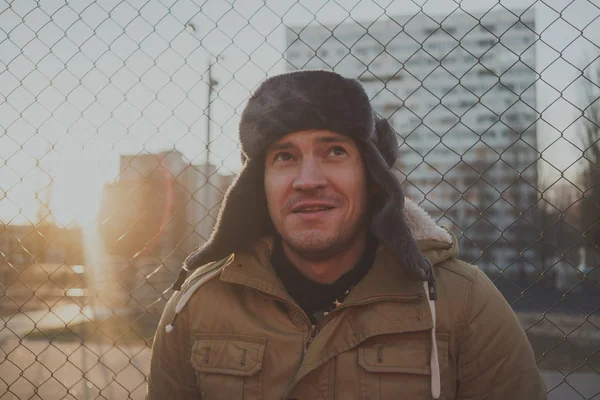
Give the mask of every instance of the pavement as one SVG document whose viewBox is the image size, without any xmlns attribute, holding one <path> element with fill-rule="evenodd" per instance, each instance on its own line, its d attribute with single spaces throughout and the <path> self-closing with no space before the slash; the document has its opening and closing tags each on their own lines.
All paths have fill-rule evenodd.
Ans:
<svg viewBox="0 0 600 400">
<path fill-rule="evenodd" d="M 62 341 L 32 340 L 25 337 L 34 329 L 44 331 L 63 327 L 67 324 L 89 321 L 102 321 L 116 314 L 123 318 L 133 312 L 127 309 L 114 309 L 98 306 L 87 306 L 82 308 L 75 304 L 67 304 L 48 310 L 31 311 L 10 316 L 0 317 L 0 390 L 0 398 L 37 399 L 78 399 L 85 400 L 98 398 L 113 399 L 144 399 L 146 380 L 149 370 L 151 350 L 142 340 L 138 343 L 117 344 L 111 341 L 99 342 Z M 598 374 L 589 368 L 580 370 L 565 377 L 560 371 L 542 370 L 549 393 L 548 400 L 575 400 L 596 398 L 600 393 L 600 379 Z M 524 313 L 524 319 L 534 318 L 534 314 Z M 567 322 L 574 317 L 564 316 Z"/>
<path fill-rule="evenodd" d="M 91 342 L 31 339 L 25 338 L 34 329 L 45 332 L 80 322 L 104 320 L 116 314 L 123 317 L 131 313 L 131 310 L 88 306 L 81 308 L 75 304 L 53 307 L 51 312 L 47 310 L 30 311 L 0 318 L 0 399 L 80 399 L 84 400 L 100 398 L 113 399 L 144 399 L 146 380 L 149 369 L 151 351 L 143 341 L 123 344 L 109 340 Z"/>
<path fill-rule="evenodd" d="M 569 375 L 565 378 L 559 371 L 542 371 L 546 386 L 549 392 L 548 397 L 549 400 L 567 400 L 598 399 L 597 395 L 600 394 L 600 379 L 598 374 L 590 371 L 578 372 Z"/>
</svg>

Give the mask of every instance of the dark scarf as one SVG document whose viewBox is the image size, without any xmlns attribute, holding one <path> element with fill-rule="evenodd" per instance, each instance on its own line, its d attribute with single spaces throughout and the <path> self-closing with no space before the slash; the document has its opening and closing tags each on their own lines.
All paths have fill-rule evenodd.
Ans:
<svg viewBox="0 0 600 400">
<path fill-rule="evenodd" d="M 367 241 L 366 248 L 357 264 L 350 270 L 345 273 L 332 284 L 322 284 L 313 281 L 301 273 L 291 261 L 286 256 L 280 239 L 275 241 L 271 258 L 271 262 L 279 279 L 281 280 L 289 294 L 315 323 L 313 315 L 329 308 L 335 300 L 345 297 L 344 292 L 358 283 L 368 272 L 373 264 L 378 243 L 377 239 L 373 235 L 369 235 Z"/>
</svg>

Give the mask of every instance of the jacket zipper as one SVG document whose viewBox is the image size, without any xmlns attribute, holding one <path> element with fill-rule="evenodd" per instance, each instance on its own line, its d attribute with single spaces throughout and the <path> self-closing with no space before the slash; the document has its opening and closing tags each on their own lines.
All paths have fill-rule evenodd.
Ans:
<svg viewBox="0 0 600 400">
<path fill-rule="evenodd" d="M 414 296 L 406 296 L 402 297 L 396 296 L 381 296 L 370 299 L 348 303 L 343 303 L 331 312 L 317 324 L 312 324 L 310 334 L 304 349 L 304 354 L 306 354 L 308 347 L 320 329 L 331 316 L 335 312 L 344 308 L 355 306 L 361 306 L 368 305 L 384 301 L 391 301 L 393 302 L 410 304 L 419 302 L 423 299 L 423 295 L 418 295 Z M 294 382 L 294 383 L 286 393 L 284 398 L 288 398 L 299 382 L 299 380 Z M 282 299 L 280 299 L 267 295 L 267 296 L 279 301 L 283 301 L 287 304 L 291 304 L 295 309 L 296 306 Z M 302 314 L 308 318 L 302 310 Z"/>
<path fill-rule="evenodd" d="M 316 336 L 319 330 L 317 324 L 312 324 L 310 330 L 309 335 L 304 347 L 304 355 L 305 355 L 308 349 L 308 348 Z"/>
<path fill-rule="evenodd" d="M 332 314 L 346 308 L 358 306 L 363 306 L 373 304 L 380 302 L 387 301 L 399 303 L 411 304 L 420 302 L 424 297 L 421 295 L 414 296 L 406 296 L 402 297 L 396 296 L 380 296 L 365 300 L 348 303 L 343 303 L 339 306 L 327 314 L 324 318 L 319 321 L 317 327 L 317 331 L 329 318 L 330 320 Z"/>
<path fill-rule="evenodd" d="M 365 300 L 348 303 L 343 303 L 338 307 L 333 310 L 327 317 L 328 317 L 335 312 L 342 309 L 355 306 L 361 306 L 368 305 L 384 301 L 389 301 L 393 302 L 410 304 L 419 302 L 423 299 L 423 295 L 416 295 L 414 296 L 380 296 Z"/>
<path fill-rule="evenodd" d="M 415 296 L 406 297 L 390 296 L 381 296 L 371 299 L 344 304 L 343 302 L 340 306 L 333 310 L 324 318 L 316 324 L 313 324 L 309 319 L 310 327 L 309 336 L 304 347 L 304 354 L 306 354 L 308 348 L 326 321 L 331 318 L 331 314 L 345 308 L 357 306 L 363 306 L 373 304 L 378 302 L 387 301 L 410 304 L 419 302 L 424 297 L 420 295 Z M 303 311 L 302 314 L 306 315 Z"/>
<path fill-rule="evenodd" d="M 422 295 L 400 297 L 398 296 L 380 296 L 365 300 L 348 303 L 343 303 L 338 307 L 333 310 L 323 319 L 316 324 L 313 324 L 306 313 L 295 304 L 286 300 L 266 293 L 261 291 L 257 290 L 259 294 L 270 299 L 283 303 L 291 307 L 304 321 L 309 330 L 309 334 L 304 346 L 303 353 L 306 354 L 308 348 L 326 321 L 331 318 L 332 314 L 346 308 L 357 306 L 363 306 L 373 304 L 384 301 L 389 301 L 393 302 L 410 304 L 419 302 L 423 299 Z"/>
<path fill-rule="evenodd" d="M 303 350 L 303 354 L 306 354 L 308 347 L 315 338 L 318 331 L 317 325 L 312 323 L 306 313 L 295 304 L 286 300 L 266 293 L 259 290 L 256 290 L 259 294 L 272 300 L 283 303 L 287 305 L 295 311 L 301 318 L 309 329 L 309 334 L 307 339 L 305 342 Z"/>
</svg>

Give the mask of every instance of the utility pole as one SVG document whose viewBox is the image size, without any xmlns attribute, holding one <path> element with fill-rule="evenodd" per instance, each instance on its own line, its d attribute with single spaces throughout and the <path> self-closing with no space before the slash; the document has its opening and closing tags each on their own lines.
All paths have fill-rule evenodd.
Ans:
<svg viewBox="0 0 600 400">
<path fill-rule="evenodd" d="M 210 183 L 210 177 L 212 173 L 212 169 L 210 163 L 211 122 L 211 107 L 213 87 L 217 85 L 217 81 L 212 79 L 212 67 L 214 62 L 211 56 L 208 59 L 208 68 L 207 72 L 208 76 L 207 104 L 206 109 L 206 152 L 204 170 L 204 174 L 206 181 L 203 188 L 202 203 L 206 210 L 206 217 L 210 214 L 209 204 L 211 203 L 210 198 L 210 192 L 208 186 Z M 210 232 L 207 232 L 206 238 L 210 236 Z"/>
<path fill-rule="evenodd" d="M 36 216 L 38 225 L 50 224 L 53 223 L 52 218 L 52 204 L 53 190 L 54 180 L 52 164 L 48 164 L 47 169 L 47 173 L 50 177 L 50 182 L 43 188 L 37 192 L 39 206 L 37 212 Z M 41 169 L 41 166 L 36 167 Z"/>
<path fill-rule="evenodd" d="M 212 79 L 212 66 L 217 60 L 223 58 L 217 56 L 216 59 L 209 53 L 207 57 L 208 70 L 207 68 L 208 80 L 207 103 L 205 114 L 206 114 L 206 153 L 205 162 L 207 170 L 210 162 L 210 145 L 211 137 L 210 133 L 211 117 L 210 119 L 211 111 L 211 106 L 213 87 L 219 83 L 217 81 Z M 185 26 L 186 31 L 193 35 L 196 30 L 195 26 L 192 22 L 188 22 Z"/>
<path fill-rule="evenodd" d="M 208 188 L 209 180 L 212 170 L 210 163 L 211 122 L 211 109 L 212 95 L 214 88 L 218 83 L 217 81 L 212 79 L 212 67 L 216 61 L 222 59 L 222 57 L 214 57 L 207 51 L 207 72 L 208 78 L 207 103 L 205 112 L 206 118 L 206 144 L 205 148 L 206 152 L 204 165 L 202 169 L 206 181 L 200 186 L 199 190 L 201 190 L 201 204 L 207 212 L 202 219 L 210 214 L 209 203 L 210 205 L 210 194 Z M 186 31 L 191 34 L 195 34 L 196 28 L 192 22 L 188 22 L 185 27 Z M 206 240 L 210 235 L 210 228 L 206 235 L 201 234 Z"/>
<path fill-rule="evenodd" d="M 213 60 L 209 58 L 208 63 L 208 85 L 207 98 L 206 121 L 206 162 L 207 169 L 210 164 L 210 146 L 211 136 L 210 132 L 211 118 L 210 119 L 211 111 L 211 107 L 213 87 L 219 83 L 217 81 L 212 79 L 212 72 Z"/>
</svg>

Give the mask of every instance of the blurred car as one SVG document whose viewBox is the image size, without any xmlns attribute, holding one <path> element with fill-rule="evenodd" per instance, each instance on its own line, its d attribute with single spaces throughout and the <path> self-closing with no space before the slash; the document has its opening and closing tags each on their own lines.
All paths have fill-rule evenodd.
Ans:
<svg viewBox="0 0 600 400">
<path fill-rule="evenodd" d="M 569 290 L 578 284 L 574 291 L 582 290 L 585 284 L 579 284 L 584 280 L 600 285 L 600 266 L 593 267 L 587 264 L 583 263 L 575 265 L 563 260 L 560 260 L 552 267 L 554 284 L 560 290 L 564 292 Z"/>
<path fill-rule="evenodd" d="M 585 275 L 586 280 L 593 282 L 600 285 L 600 264 L 593 266 L 590 265 L 585 263 L 582 263 L 577 266 L 577 268 L 581 273 Z"/>
</svg>

